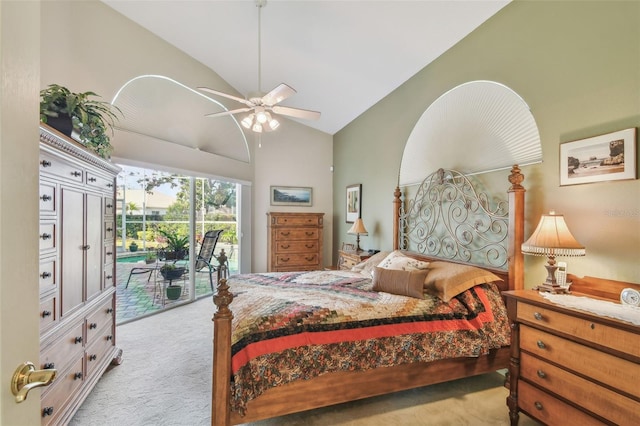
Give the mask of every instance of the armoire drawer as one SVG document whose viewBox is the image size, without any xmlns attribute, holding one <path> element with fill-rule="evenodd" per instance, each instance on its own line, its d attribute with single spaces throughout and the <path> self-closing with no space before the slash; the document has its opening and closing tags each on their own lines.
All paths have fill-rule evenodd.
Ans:
<svg viewBox="0 0 640 426">
<path fill-rule="evenodd" d="M 39 247 L 41 255 L 46 253 L 55 251 L 57 246 L 56 231 L 56 222 L 42 221 L 44 222 L 40 222 L 39 229 Z"/>
<path fill-rule="evenodd" d="M 52 297 L 40 302 L 39 318 L 40 316 L 40 331 L 46 330 L 49 327 L 54 324 L 57 318 L 56 303 L 56 298 Z"/>
<path fill-rule="evenodd" d="M 87 178 L 86 183 L 88 186 L 96 188 L 103 190 L 113 190 L 113 178 L 105 177 L 88 171 L 86 175 Z"/>
<path fill-rule="evenodd" d="M 84 380 L 83 363 L 83 358 L 81 355 L 69 368 L 63 371 L 59 371 L 53 383 L 48 387 L 44 389 L 41 399 L 41 404 L 42 426 L 52 424 L 58 424 L 58 419 L 64 412 L 65 407 L 69 401 L 75 394 L 82 385 Z"/>
<path fill-rule="evenodd" d="M 40 294 L 43 295 L 55 291 L 57 287 L 57 268 L 58 264 L 57 257 L 48 257 L 50 258 L 41 259 L 39 266 L 39 286 Z"/>
<path fill-rule="evenodd" d="M 92 344 L 98 334 L 102 332 L 104 327 L 109 324 L 113 324 L 113 299 L 111 297 L 105 302 L 90 315 L 86 319 L 86 331 L 87 339 L 85 343 L 87 345 Z"/>
<path fill-rule="evenodd" d="M 41 350 L 40 359 L 40 368 L 52 368 L 63 369 L 67 361 L 74 359 L 84 351 L 83 338 L 84 323 L 79 323 L 63 335 L 58 337 L 51 345 Z"/>
<path fill-rule="evenodd" d="M 105 197 L 104 200 L 104 215 L 107 216 L 111 216 L 114 214 L 115 206 L 115 200 L 111 197 Z"/>
<path fill-rule="evenodd" d="M 50 214 L 56 212 L 56 188 L 55 184 L 50 183 L 46 182 L 41 182 L 39 186 L 39 209 L 41 214 Z"/>
<path fill-rule="evenodd" d="M 84 171 L 80 166 L 63 160 L 55 156 L 41 152 L 40 157 L 40 172 L 62 178 L 66 180 L 78 183 L 83 183 Z"/>
<path fill-rule="evenodd" d="M 94 336 L 92 342 L 86 350 L 85 355 L 87 366 L 87 378 L 92 376 L 94 371 L 105 362 L 105 356 L 110 353 L 109 351 L 114 345 L 114 333 L 112 325 L 108 325 L 99 331 L 98 335 Z"/>
</svg>

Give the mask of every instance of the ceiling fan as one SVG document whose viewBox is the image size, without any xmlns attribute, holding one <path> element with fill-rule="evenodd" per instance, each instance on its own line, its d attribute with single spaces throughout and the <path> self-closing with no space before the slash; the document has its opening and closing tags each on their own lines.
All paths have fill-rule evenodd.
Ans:
<svg viewBox="0 0 640 426">
<path fill-rule="evenodd" d="M 246 99 L 205 87 L 199 87 L 197 89 L 216 95 L 228 98 L 244 104 L 244 107 L 222 112 L 207 114 L 206 117 L 218 117 L 250 112 L 241 122 L 242 126 L 255 132 L 260 133 L 277 129 L 281 123 L 272 115 L 276 114 L 309 120 L 317 120 L 320 116 L 320 112 L 277 105 L 297 92 L 297 91 L 283 82 L 266 94 L 261 91 L 261 9 L 267 5 L 267 0 L 255 0 L 256 5 L 259 9 L 258 14 L 258 92 L 251 92 Z"/>
</svg>

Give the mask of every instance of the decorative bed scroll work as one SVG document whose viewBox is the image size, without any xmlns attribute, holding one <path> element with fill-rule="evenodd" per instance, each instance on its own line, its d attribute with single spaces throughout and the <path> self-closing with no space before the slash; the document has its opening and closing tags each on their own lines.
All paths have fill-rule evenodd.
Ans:
<svg viewBox="0 0 640 426">
<path fill-rule="evenodd" d="M 468 178 L 457 171 L 440 169 L 424 179 L 417 189 L 413 198 L 408 203 L 407 207 L 401 206 L 400 215 L 400 249 L 412 251 L 445 259 L 505 269 L 508 261 L 507 244 L 508 228 L 509 222 L 507 201 L 492 203 L 486 193 L 477 192 Z"/>
</svg>

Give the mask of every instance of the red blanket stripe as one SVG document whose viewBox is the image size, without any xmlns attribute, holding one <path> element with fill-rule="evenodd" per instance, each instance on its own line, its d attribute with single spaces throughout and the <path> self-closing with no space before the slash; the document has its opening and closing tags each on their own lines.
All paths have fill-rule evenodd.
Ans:
<svg viewBox="0 0 640 426">
<path fill-rule="evenodd" d="M 320 332 L 307 332 L 256 342 L 248 345 L 233 356 L 232 361 L 232 370 L 234 374 L 243 366 L 253 359 L 266 354 L 278 352 L 295 347 L 310 345 L 332 344 L 336 343 L 356 341 L 409 334 L 464 330 L 477 330 L 483 327 L 483 324 L 494 320 L 493 313 L 489 310 L 490 304 L 485 292 L 477 286 L 476 292 L 486 310 L 471 320 L 464 319 L 425 321 L 391 324 L 352 329 L 336 330 Z"/>
</svg>

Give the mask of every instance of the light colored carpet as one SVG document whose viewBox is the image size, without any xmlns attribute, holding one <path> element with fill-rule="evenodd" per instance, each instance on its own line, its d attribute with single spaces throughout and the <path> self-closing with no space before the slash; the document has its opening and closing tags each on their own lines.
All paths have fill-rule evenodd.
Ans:
<svg viewBox="0 0 640 426">
<path fill-rule="evenodd" d="M 117 344 L 124 351 L 122 364 L 107 371 L 71 421 L 70 426 L 197 426 L 210 424 L 212 337 L 212 316 L 215 308 L 210 297 L 117 327 Z M 502 387 L 503 376 L 495 373 L 330 407 L 254 423 L 253 426 L 336 425 L 350 426 L 397 425 L 421 425 L 492 426 L 509 424 L 506 402 L 508 391 Z M 520 426 L 526 426 L 538 424 L 521 414 Z"/>
</svg>

